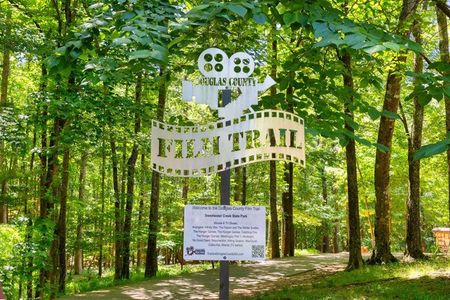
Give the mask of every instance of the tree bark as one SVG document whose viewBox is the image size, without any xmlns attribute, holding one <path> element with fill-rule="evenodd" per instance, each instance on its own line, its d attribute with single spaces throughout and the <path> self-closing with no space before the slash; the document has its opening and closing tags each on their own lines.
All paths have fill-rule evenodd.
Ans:
<svg viewBox="0 0 450 300">
<path fill-rule="evenodd" d="M 8 88 L 10 72 L 10 50 L 9 45 L 5 43 L 3 46 L 2 70 L 1 81 L 0 106 L 1 107 L 6 106 L 8 99 Z M 11 11 L 9 8 L 6 12 L 6 25 L 5 36 L 10 37 L 11 33 Z"/>
<path fill-rule="evenodd" d="M 235 181 L 234 188 L 234 195 L 233 199 L 235 202 L 236 203 L 241 202 L 241 197 L 242 195 L 241 190 L 242 188 L 241 183 L 242 185 L 241 178 L 242 176 L 241 171 L 241 167 L 236 167 L 234 170 L 234 183 Z"/>
<path fill-rule="evenodd" d="M 121 209 L 119 184 L 118 167 L 118 162 L 116 144 L 115 140 L 112 135 L 110 141 L 111 151 L 112 169 L 113 179 L 114 201 L 114 250 L 115 248 L 114 277 L 116 281 L 122 277 L 122 265 L 123 261 L 122 248 L 122 236 L 121 215 L 122 217 Z"/>
<path fill-rule="evenodd" d="M 284 257 L 290 256 L 294 256 L 295 248 L 295 236 L 293 220 L 293 163 L 289 162 L 284 164 L 284 180 L 287 186 L 287 190 L 282 193 L 283 224 L 283 230 L 284 242 L 282 246 L 282 252 Z M 293 108 L 289 98 L 293 96 L 293 86 L 289 85 L 287 89 L 286 94 L 288 105 L 288 111 L 292 113 Z M 293 138 L 291 135 L 291 141 Z"/>
<path fill-rule="evenodd" d="M 67 199 L 69 179 L 69 172 L 70 152 L 68 147 L 66 146 L 64 150 L 62 168 L 62 175 L 60 193 L 60 208 L 58 226 L 58 252 L 59 260 L 58 264 L 59 268 L 58 288 L 58 292 L 64 294 L 65 290 L 65 284 L 67 268 L 66 267 L 66 229 L 67 203 Z"/>
<path fill-rule="evenodd" d="M 126 198 L 125 219 L 123 233 L 124 231 L 123 260 L 122 278 L 129 279 L 130 277 L 130 254 L 131 232 L 131 226 L 134 195 L 135 171 L 135 167 L 138 156 L 138 142 L 134 140 L 132 151 L 127 163 L 127 193 Z M 142 90 L 142 74 L 138 74 L 135 90 L 135 105 L 139 108 L 141 102 Z M 141 116 L 138 108 L 135 112 L 135 120 L 134 129 L 135 139 L 137 139 L 137 135 L 139 134 L 141 126 Z"/>
<path fill-rule="evenodd" d="M 270 226 L 269 230 L 270 234 L 270 252 L 271 258 L 280 258 L 280 247 L 279 234 L 278 221 L 277 198 L 277 182 L 276 165 L 276 161 L 270 161 L 269 163 L 270 171 L 269 169 L 270 191 Z M 275 26 L 273 26 L 272 33 L 272 55 L 271 76 L 275 81 L 277 77 L 277 42 L 275 32 Z M 277 92 L 275 85 L 271 87 L 270 92 L 271 96 L 275 96 Z M 271 141 L 271 145 L 275 145 L 275 141 Z"/>
<path fill-rule="evenodd" d="M 10 71 L 10 50 L 8 45 L 4 43 L 3 48 L 2 70 L 1 81 L 0 104 L 0 110 L 7 105 L 8 95 L 8 87 Z M 0 182 L 0 224 L 4 223 L 5 225 L 8 221 L 8 206 L 5 200 L 7 192 L 8 185 L 7 184 L 7 177 Z M 6 160 L 4 157 L 4 144 L 3 140 L 0 140 L 0 168 L 6 171 Z M 6 22 L 7 26 L 5 31 L 5 35 L 9 37 L 11 32 L 10 23 L 11 25 L 11 10 L 7 10 Z"/>
<path fill-rule="evenodd" d="M 321 251 L 324 253 L 329 253 L 330 251 L 330 244 L 329 231 L 328 220 L 324 220 L 322 226 L 322 244 Z M 323 205 L 326 206 L 328 205 L 328 191 L 327 180 L 325 170 L 325 168 L 321 169 L 322 190 L 322 195 Z"/>
<path fill-rule="evenodd" d="M 103 236 L 104 228 L 104 222 L 105 200 L 105 186 L 106 168 L 105 166 L 106 160 L 105 145 L 105 141 L 103 137 L 102 142 L 102 151 L 101 178 L 101 205 L 100 228 L 99 254 L 98 269 L 98 277 L 102 277 L 103 269 L 103 254 L 104 234 Z"/>
<path fill-rule="evenodd" d="M 442 8 L 441 4 L 446 5 L 441 1 L 436 1 L 436 9 L 437 19 L 439 34 L 439 39 L 440 61 L 450 63 L 449 48 L 449 43 L 448 28 L 447 19 Z M 450 97 L 445 94 L 445 106 L 446 128 L 446 137 L 449 138 L 450 136 Z M 448 193 L 448 224 L 450 227 L 450 147 L 447 151 L 447 167 L 448 187 L 447 185 Z"/>
<path fill-rule="evenodd" d="M 346 148 L 347 182 L 348 216 L 349 260 L 347 266 L 347 270 L 359 269 L 363 264 L 361 253 L 360 219 L 359 212 L 359 201 L 358 188 L 357 169 L 356 148 L 354 139 L 349 139 Z M 350 108 L 354 100 L 353 96 L 354 86 L 352 73 L 351 56 L 345 49 L 340 57 L 345 69 L 343 76 L 344 87 L 346 88 L 348 95 L 344 101 L 344 112 L 349 120 L 350 121 L 345 120 L 344 129 L 354 134 L 354 129 L 350 123 L 354 118 L 353 112 Z"/>
<path fill-rule="evenodd" d="M 376 201 L 375 210 L 376 214 L 375 223 L 375 240 L 376 244 L 370 261 L 373 264 L 394 262 L 398 260 L 392 255 L 390 245 L 390 224 L 391 220 L 390 213 L 391 200 L 390 191 L 390 166 L 392 138 L 394 130 L 395 120 L 381 115 L 377 143 L 385 146 L 389 149 L 386 153 L 378 149 L 376 150 L 375 171 L 375 189 Z M 406 53 L 401 51 L 394 62 L 392 67 L 388 74 L 383 106 L 383 111 L 397 113 L 400 99 L 400 85 L 402 77 L 401 66 L 406 60 Z M 407 35 L 408 31 L 403 28 L 408 17 L 414 14 L 417 8 L 418 0 L 403 0 L 402 10 L 399 19 L 399 31 Z"/>
<path fill-rule="evenodd" d="M 149 226 L 145 273 L 145 277 L 151 277 L 155 276 L 158 270 L 157 251 L 157 235 L 159 228 L 158 224 L 159 216 L 160 183 L 160 173 L 152 170 L 151 194 L 151 198 L 149 218 Z M 167 74 L 162 66 L 160 69 L 160 80 L 158 100 L 157 117 L 157 121 L 163 121 L 167 93 L 166 80 Z"/>
<path fill-rule="evenodd" d="M 138 224 L 138 230 L 137 253 L 137 257 L 136 264 L 137 268 L 140 268 L 142 263 L 142 251 L 144 247 L 144 245 L 141 237 L 142 223 L 144 212 L 144 199 L 145 195 L 146 177 L 146 170 L 145 155 L 143 152 L 141 155 L 141 176 L 139 200 Z"/>
<path fill-rule="evenodd" d="M 242 193 L 241 204 L 245 206 L 247 203 L 247 166 L 242 166 Z"/>
<path fill-rule="evenodd" d="M 410 133 L 407 131 L 408 139 L 408 164 L 409 186 L 407 204 L 407 218 L 406 245 L 405 256 L 415 259 L 424 259 L 425 257 L 422 251 L 421 226 L 420 221 L 420 160 L 414 160 L 413 157 L 415 152 L 421 147 L 424 115 L 424 108 L 419 104 L 419 100 L 416 95 L 414 98 L 414 106 L 412 126 Z M 415 60 L 414 71 L 417 75 L 423 72 L 423 59 L 420 54 L 415 54 Z M 413 25 L 413 34 L 416 42 L 422 44 L 421 32 L 420 25 L 415 21 Z M 404 117 L 405 125 L 405 129 L 407 129 L 406 119 Z"/>
<path fill-rule="evenodd" d="M 295 235 L 293 221 L 293 163 L 285 163 L 284 170 L 284 179 L 288 186 L 287 190 L 282 193 L 283 222 L 284 223 L 283 230 L 284 228 L 283 234 L 285 238 L 285 242 L 282 251 L 284 257 L 294 256 L 295 247 L 294 240 Z"/>
<path fill-rule="evenodd" d="M 83 232 L 83 204 L 85 200 L 85 195 L 86 173 L 88 158 L 88 151 L 83 151 L 80 162 L 79 186 L 78 189 L 78 202 L 77 219 L 76 234 L 76 238 L 74 246 L 75 253 L 74 258 L 74 272 L 76 275 L 80 275 L 83 269 L 83 251 L 81 246 L 83 237 L 82 238 Z"/>
</svg>

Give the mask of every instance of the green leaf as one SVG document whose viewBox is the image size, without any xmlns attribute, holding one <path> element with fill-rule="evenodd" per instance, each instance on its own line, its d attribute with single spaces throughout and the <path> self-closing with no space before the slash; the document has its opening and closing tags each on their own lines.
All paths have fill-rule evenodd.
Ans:
<svg viewBox="0 0 450 300">
<path fill-rule="evenodd" d="M 168 47 L 169 49 L 173 47 L 173 46 L 186 39 L 186 36 L 184 35 L 182 35 L 172 40 L 168 45 Z"/>
<path fill-rule="evenodd" d="M 145 49 L 141 49 L 143 50 L 137 50 L 133 52 L 130 53 L 128 57 L 129 60 L 140 59 L 147 58 L 151 56 L 152 56 L 152 51 Z"/>
<path fill-rule="evenodd" d="M 246 15 L 247 11 L 248 10 L 244 7 L 240 5 L 236 4 L 228 4 L 227 7 L 227 9 L 240 16 L 243 17 Z"/>
<path fill-rule="evenodd" d="M 287 13 L 283 15 L 283 20 L 285 24 L 289 26 L 290 25 L 294 22 L 295 22 L 295 15 L 291 13 Z"/>
<path fill-rule="evenodd" d="M 131 40 L 125 37 L 119 37 L 121 38 L 117 38 L 113 40 L 112 45 L 115 46 L 119 46 L 126 45 L 132 42 L 131 41 Z"/>
<path fill-rule="evenodd" d="M 400 119 L 399 115 L 397 113 L 385 110 L 381 112 L 381 115 L 391 119 Z"/>
<path fill-rule="evenodd" d="M 384 51 L 386 48 L 384 46 L 380 45 L 374 45 L 376 46 L 369 47 L 364 49 L 364 51 L 371 55 L 372 54 L 376 52 Z"/>
<path fill-rule="evenodd" d="M 265 24 L 267 21 L 267 19 L 265 15 L 261 13 L 258 13 L 253 15 L 253 19 L 254 19 L 256 23 L 261 24 Z"/>
<path fill-rule="evenodd" d="M 372 107 L 368 107 L 368 113 L 371 119 L 374 120 L 378 119 L 381 115 L 381 112 L 380 112 L 376 109 Z"/>
<path fill-rule="evenodd" d="M 379 150 L 385 153 L 389 152 L 389 148 L 386 146 L 382 144 L 376 143 L 372 144 Z"/>
<path fill-rule="evenodd" d="M 393 42 L 384 42 L 383 45 L 385 47 L 388 49 L 394 50 L 395 51 L 399 51 L 401 49 L 401 45 L 398 44 Z"/>
<path fill-rule="evenodd" d="M 345 37 L 345 43 L 349 46 L 359 45 L 365 41 L 365 37 L 361 35 L 357 34 L 351 34 L 346 36 Z"/>
<path fill-rule="evenodd" d="M 417 150 L 414 154 L 413 158 L 414 160 L 418 160 L 436 155 L 446 151 L 448 148 L 450 144 L 450 139 L 445 139 L 443 140 L 433 144 L 426 145 Z"/>
<path fill-rule="evenodd" d="M 160 62 L 167 63 L 168 61 L 168 50 L 166 47 L 156 44 L 152 44 L 153 52 L 152 50 L 151 57 L 160 61 Z"/>
</svg>

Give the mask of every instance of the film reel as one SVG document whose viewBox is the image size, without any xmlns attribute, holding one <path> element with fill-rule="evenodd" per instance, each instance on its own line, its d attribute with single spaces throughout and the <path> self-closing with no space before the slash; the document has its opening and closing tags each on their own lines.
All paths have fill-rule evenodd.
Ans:
<svg viewBox="0 0 450 300">
<path fill-rule="evenodd" d="M 228 77 L 228 71 L 229 59 L 225 52 L 220 49 L 216 48 L 208 48 L 201 53 L 198 60 L 198 67 L 201 73 L 206 77 Z"/>
<path fill-rule="evenodd" d="M 237 52 L 232 55 L 229 60 L 229 77 L 245 78 L 250 76 L 253 73 L 255 66 L 253 58 L 248 54 L 244 52 Z"/>
</svg>

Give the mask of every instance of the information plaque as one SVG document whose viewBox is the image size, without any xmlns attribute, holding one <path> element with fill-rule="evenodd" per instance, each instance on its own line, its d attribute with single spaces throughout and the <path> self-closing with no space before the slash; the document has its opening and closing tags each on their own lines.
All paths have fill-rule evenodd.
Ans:
<svg viewBox="0 0 450 300">
<path fill-rule="evenodd" d="M 185 260 L 220 260 L 224 261 L 243 260 L 265 260 L 265 246 L 266 236 L 265 207 L 259 206 L 239 206 L 217 205 L 186 205 L 184 212 L 184 249 L 183 256 Z"/>
</svg>

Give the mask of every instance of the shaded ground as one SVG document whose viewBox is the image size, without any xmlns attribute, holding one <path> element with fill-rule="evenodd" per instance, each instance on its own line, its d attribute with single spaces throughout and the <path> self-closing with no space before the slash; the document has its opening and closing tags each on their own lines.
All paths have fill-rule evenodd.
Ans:
<svg viewBox="0 0 450 300">
<path fill-rule="evenodd" d="M 323 254 L 270 260 L 260 263 L 237 265 L 230 265 L 230 293 L 232 299 L 241 299 L 269 290 L 276 289 L 300 283 L 306 284 L 317 278 L 343 269 L 347 260 L 347 252 L 337 254 Z M 194 273 L 163 280 L 153 280 L 95 291 L 87 293 L 68 296 L 61 298 L 66 300 L 87 299 L 106 299 L 110 300 L 121 299 L 218 299 L 219 281 L 218 269 Z"/>
</svg>

